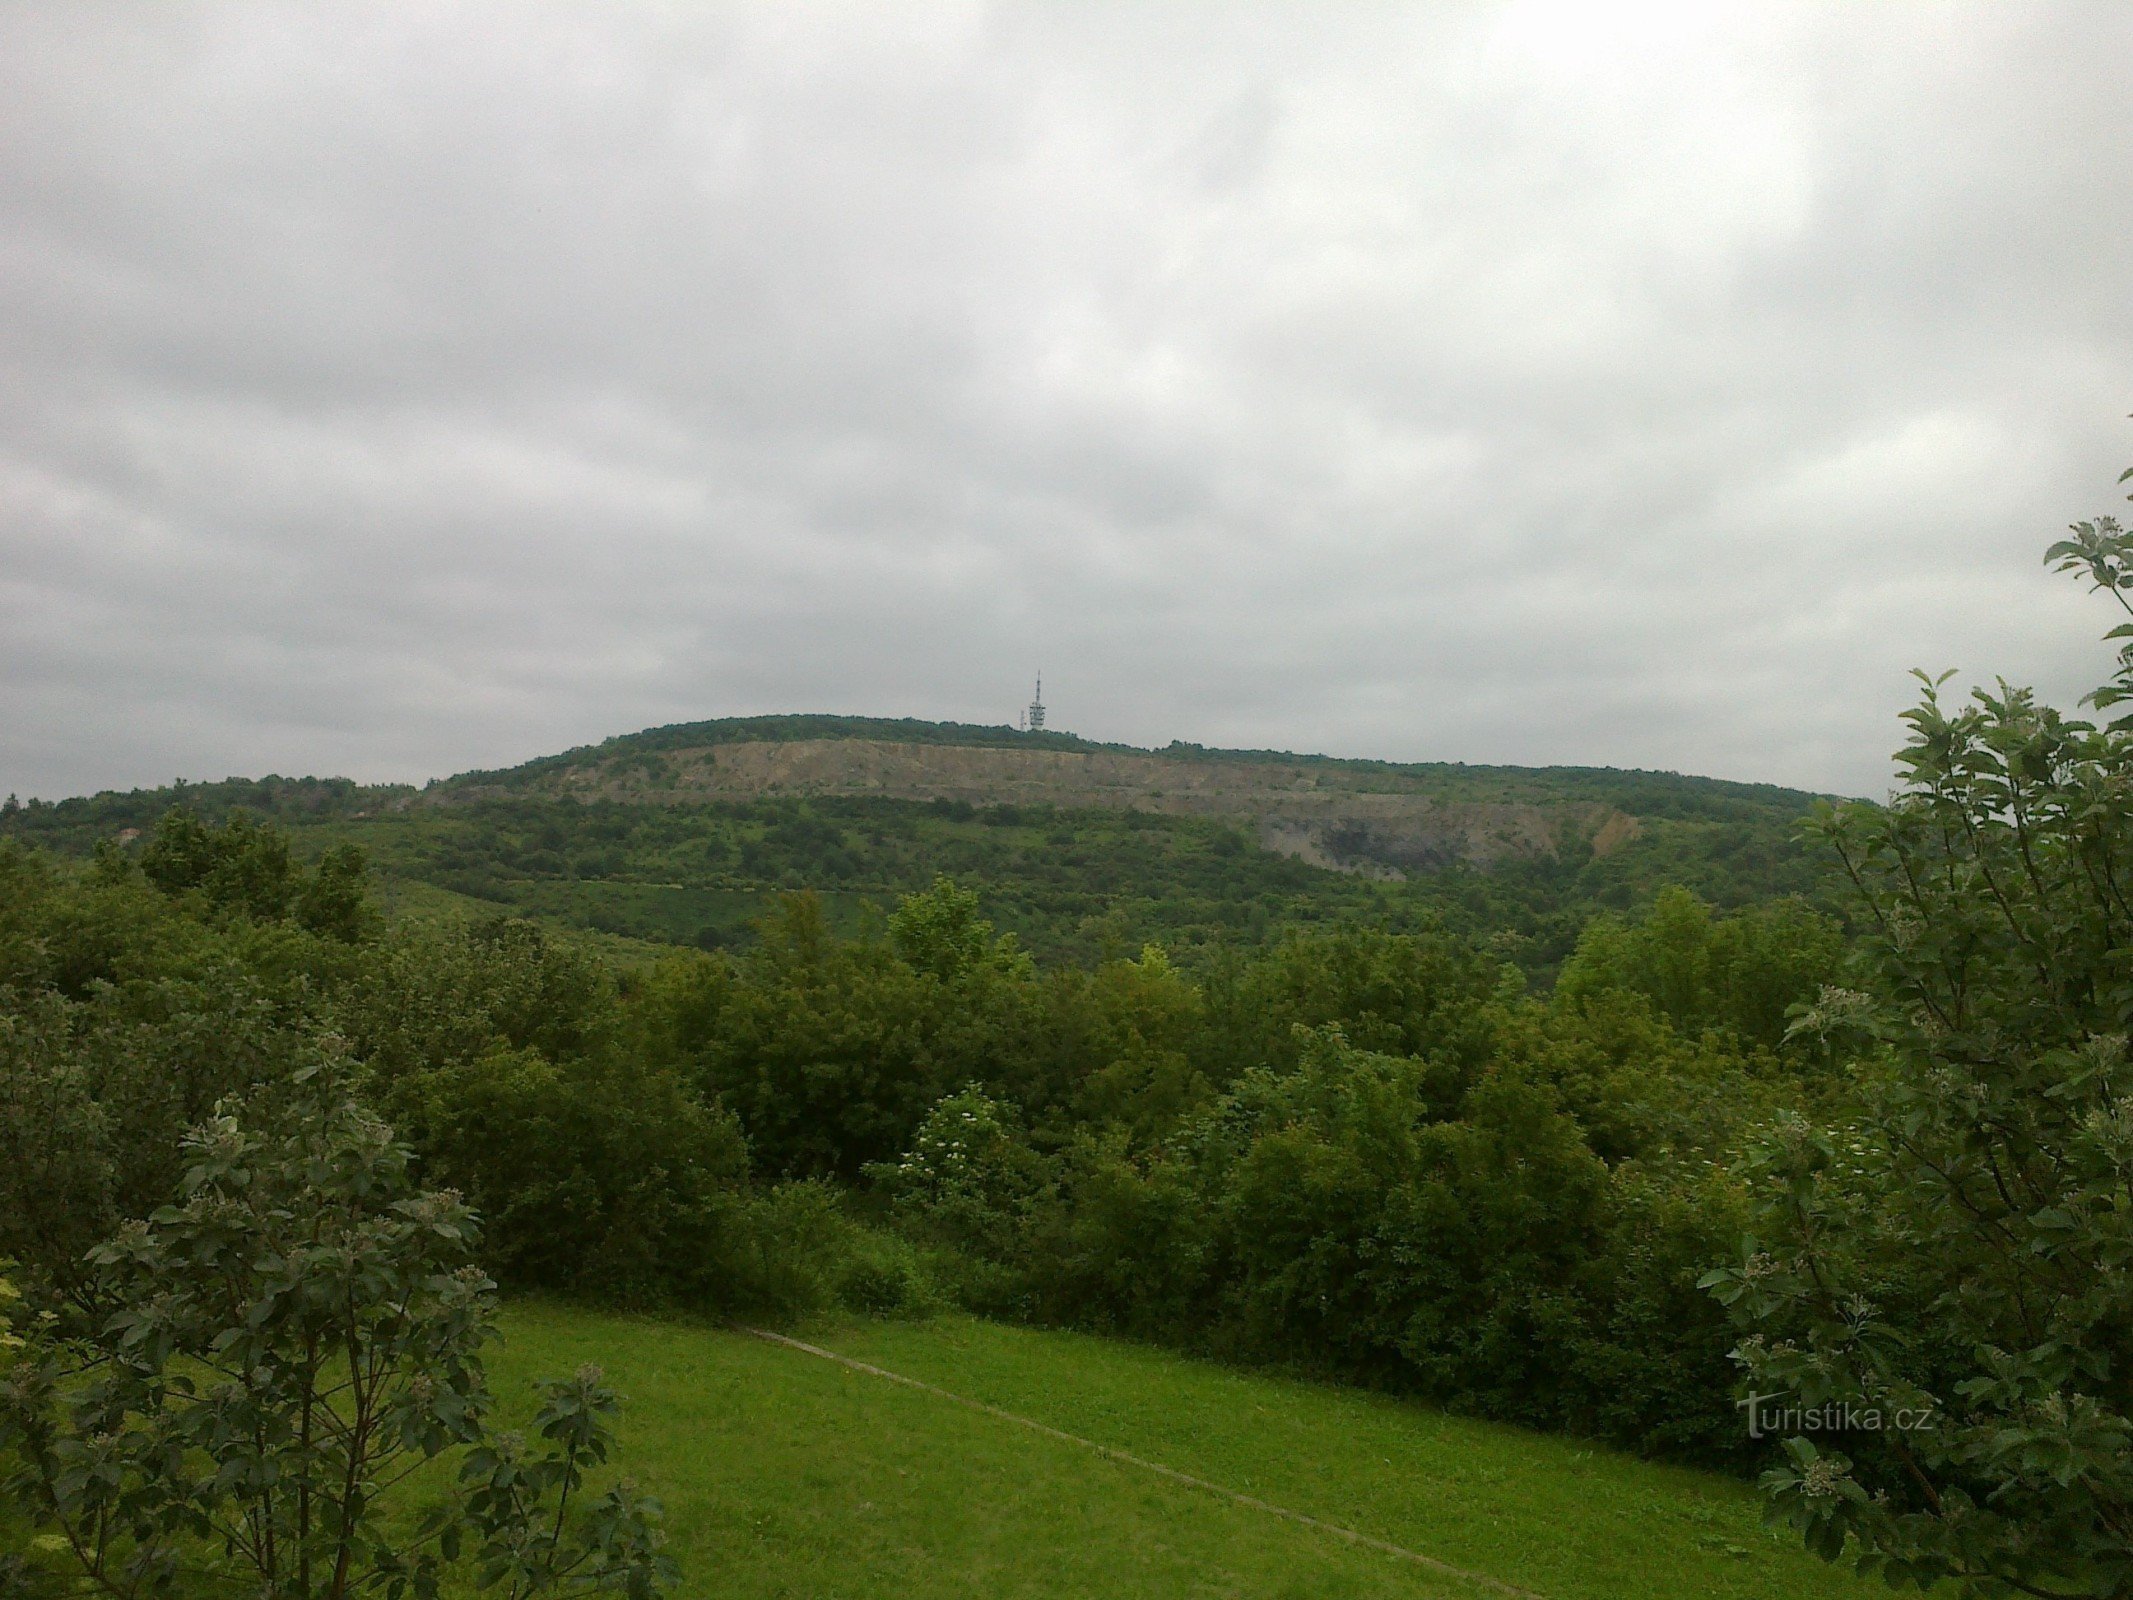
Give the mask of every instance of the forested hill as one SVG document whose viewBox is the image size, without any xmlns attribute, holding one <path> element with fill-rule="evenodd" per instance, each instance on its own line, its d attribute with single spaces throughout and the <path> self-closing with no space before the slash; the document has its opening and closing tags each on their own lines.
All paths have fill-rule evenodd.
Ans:
<svg viewBox="0 0 2133 1600">
<path fill-rule="evenodd" d="M 1273 937 L 1295 922 L 1444 918 L 1545 968 L 1597 909 L 1632 909 L 1666 883 L 1681 883 L 1721 906 L 1814 890 L 1819 875 L 1795 835 L 1813 796 L 1781 788 L 1654 772 L 1396 763 L 1173 744 L 1157 751 L 1000 727 L 827 715 L 692 722 L 631 734 L 498 771 L 473 771 L 420 788 L 325 779 L 236 779 L 33 804 L 0 816 L 0 830 L 75 854 L 150 825 L 175 803 L 214 817 L 243 808 L 293 827 L 301 850 L 360 843 L 404 904 L 442 906 L 448 896 L 643 939 L 711 944 L 747 939 L 750 921 L 776 892 L 813 888 L 845 926 L 944 871 L 980 886 L 996 919 L 1045 952 L 1088 956 L 1153 937 L 1180 947 Z"/>
<path fill-rule="evenodd" d="M 1604 856 L 1638 835 L 1646 818 L 1746 821 L 1775 812 L 1796 819 L 1811 797 L 1772 787 L 1606 769 L 1481 767 L 1452 763 L 1406 764 L 1276 752 L 1209 749 L 1179 742 L 1157 751 L 1084 740 L 1069 734 L 917 721 L 797 716 L 681 724 L 626 736 L 501 771 L 469 773 L 430 788 L 418 804 L 523 794 L 660 803 L 788 797 L 890 798 L 997 806 L 1114 809 L 1230 818 L 1254 828 L 1262 847 L 1322 866 L 1378 876 L 1591 849 Z"/>
<path fill-rule="evenodd" d="M 1089 740 L 1067 732 L 934 721 L 827 715 L 787 715 L 697 721 L 644 730 L 496 771 L 471 771 L 429 786 L 428 794 L 500 789 L 561 789 L 592 774 L 627 782 L 634 771 L 648 779 L 725 746 L 865 742 L 1073 756 L 1135 757 L 1175 764 L 1290 769 L 1304 777 L 1360 789 L 1425 790 L 1456 800 L 1586 801 L 1613 806 L 1635 815 L 1719 820 L 1776 810 L 1795 817 L 1815 798 L 1805 791 L 1673 773 L 1575 766 L 1527 767 L 1442 762 L 1406 763 L 1267 750 L 1230 750 L 1177 741 L 1158 749 Z"/>
</svg>

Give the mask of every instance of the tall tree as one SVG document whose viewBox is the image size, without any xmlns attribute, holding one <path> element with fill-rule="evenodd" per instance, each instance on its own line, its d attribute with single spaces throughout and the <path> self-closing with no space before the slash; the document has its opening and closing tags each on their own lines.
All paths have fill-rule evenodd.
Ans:
<svg viewBox="0 0 2133 1600">
<path fill-rule="evenodd" d="M 456 1560 L 472 1558 L 474 1584 L 512 1597 L 607 1588 L 649 1597 L 674 1576 L 656 1525 L 659 1506 L 622 1484 L 593 1499 L 584 1479 L 609 1454 L 616 1399 L 595 1367 L 545 1386 L 533 1444 L 493 1430 L 480 1350 L 494 1336 L 492 1284 L 469 1260 L 476 1220 L 455 1194 L 415 1191 L 407 1149 L 349 1094 L 346 1062 L 330 1047 L 248 1108 L 217 1114 L 190 1137 L 182 1196 L 93 1252 L 105 1313 L 73 1339 L 39 1326 L 0 1384 L 0 1442 L 23 1462 L 6 1487 L 34 1519 L 64 1540 L 78 1588 L 122 1600 L 168 1595 L 203 1577 L 278 1600 L 341 1600 L 366 1588 L 428 1600 Z M 451 1450 L 461 1454 L 457 1491 L 418 1523 L 394 1517 L 393 1487 L 421 1464 Z"/>
<path fill-rule="evenodd" d="M 1859 991 L 1829 990 L 1794 1026 L 1852 1046 L 1867 1088 L 1865 1114 L 1845 1128 L 1781 1125 L 1757 1160 L 1758 1228 L 1741 1261 L 1704 1279 L 1749 1333 L 1739 1349 L 1759 1423 L 1783 1435 L 1784 1463 L 1765 1474 L 1765 1487 L 1821 1555 L 1852 1558 L 1900 1588 L 1954 1577 L 1979 1594 L 2133 1595 L 2133 1060 L 2133 716 L 2097 723 L 2066 717 L 2004 681 L 1952 707 L 1924 674 L 1923 700 L 1908 714 L 1902 788 L 1889 805 L 1825 808 L 1814 827 L 1836 850 L 1867 934 L 1867 977 Z M 2133 535 L 2103 516 L 2049 549 L 2048 563 L 2087 578 L 2133 616 Z M 2118 670 L 2086 703 L 2104 710 L 2133 698 L 2133 622 L 2117 625 Z"/>
</svg>

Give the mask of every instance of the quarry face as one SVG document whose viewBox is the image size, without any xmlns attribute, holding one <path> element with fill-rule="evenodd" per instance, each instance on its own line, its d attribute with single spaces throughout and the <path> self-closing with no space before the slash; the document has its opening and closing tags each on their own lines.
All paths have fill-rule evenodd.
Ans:
<svg viewBox="0 0 2133 1600">
<path fill-rule="evenodd" d="M 647 803 L 829 797 L 1123 810 L 1228 819 L 1251 831 L 1263 848 L 1328 869 L 1394 879 L 1461 863 L 1485 867 L 1499 860 L 1554 857 L 1572 848 L 1605 855 L 1638 834 L 1636 818 L 1599 803 L 1449 800 L 1431 793 L 1428 779 L 1391 772 L 1357 772 L 1311 763 L 1182 757 L 1159 753 L 958 746 L 862 738 L 727 743 L 603 758 L 542 774 L 529 787 L 561 797 Z"/>
</svg>

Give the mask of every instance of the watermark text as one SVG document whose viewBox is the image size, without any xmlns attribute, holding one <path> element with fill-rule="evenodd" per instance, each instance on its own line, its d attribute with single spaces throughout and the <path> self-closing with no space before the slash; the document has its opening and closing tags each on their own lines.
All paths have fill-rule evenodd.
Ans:
<svg viewBox="0 0 2133 1600">
<path fill-rule="evenodd" d="M 1736 1404 L 1745 1410 L 1749 1437 L 1760 1440 L 1766 1436 L 1837 1432 L 1925 1431 L 1937 1426 L 1932 1406 L 1888 1408 L 1838 1400 L 1811 1406 L 1787 1402 L 1784 1394 L 1751 1394 Z"/>
</svg>

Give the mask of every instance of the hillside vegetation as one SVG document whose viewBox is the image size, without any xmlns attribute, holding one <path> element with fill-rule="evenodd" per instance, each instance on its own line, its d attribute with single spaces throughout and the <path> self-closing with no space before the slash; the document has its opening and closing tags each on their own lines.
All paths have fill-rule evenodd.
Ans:
<svg viewBox="0 0 2133 1600">
<path fill-rule="evenodd" d="M 1191 968 L 1153 944 L 1087 963 L 1035 958 L 950 879 L 902 897 L 878 928 L 841 934 L 814 894 L 783 895 L 739 950 L 676 951 L 619 966 L 524 919 L 388 920 L 364 894 L 359 859 L 343 846 L 305 865 L 273 824 L 208 825 L 181 809 L 128 850 L 105 843 L 86 864 L 0 846 L 0 1134 L 19 1159 L 0 1169 L 0 1249 L 64 1299 L 96 1292 L 83 1252 L 175 1188 L 184 1130 L 328 1049 L 359 1063 L 363 1095 L 410 1139 L 430 1179 L 466 1195 L 485 1221 L 482 1257 L 503 1283 L 625 1304 L 798 1317 L 834 1304 L 909 1311 L 955 1302 L 1009 1316 L 1111 1329 L 1253 1360 L 1288 1361 L 1512 1419 L 1708 1460 L 1740 1457 L 1723 1312 L 1693 1281 L 1735 1238 L 1744 1197 L 1726 1167 L 1758 1121 L 1841 1092 L 1825 1058 L 1786 1043 L 1786 1021 L 1842 956 L 1838 925 L 1793 901 L 1723 915 L 1673 889 L 1636 922 L 1593 922 L 1544 997 L 1498 954 L 1441 927 L 1285 926 L 1261 945 L 1211 949 Z"/>
<path fill-rule="evenodd" d="M 1685 885 L 1721 908 L 1818 891 L 1823 878 L 1796 825 L 1812 797 L 1789 790 L 1654 773 L 1394 764 L 1176 746 L 1154 752 L 1091 744 L 1068 735 L 851 718 L 796 717 L 689 724 L 637 734 L 499 772 L 471 773 L 419 790 L 324 780 L 239 780 L 31 804 L 0 817 L 0 831 L 77 854 L 149 827 L 174 802 L 214 819 L 237 807 L 292 828 L 300 853 L 358 843 L 380 872 L 387 901 L 436 906 L 435 893 L 610 935 L 709 948 L 743 942 L 780 891 L 821 891 L 833 925 L 850 932 L 944 872 L 978 889 L 988 915 L 1042 956 L 1093 961 L 1157 940 L 1176 951 L 1273 942 L 1287 927 L 1360 922 L 1408 929 L 1435 922 L 1496 940 L 1503 953 L 1539 976 L 1551 974 L 1592 914 L 1641 906 L 1665 884 Z"/>
</svg>

